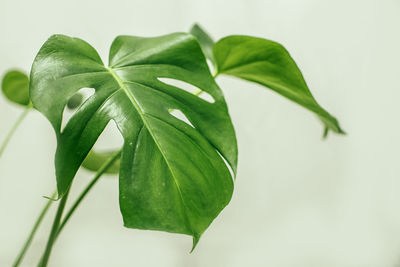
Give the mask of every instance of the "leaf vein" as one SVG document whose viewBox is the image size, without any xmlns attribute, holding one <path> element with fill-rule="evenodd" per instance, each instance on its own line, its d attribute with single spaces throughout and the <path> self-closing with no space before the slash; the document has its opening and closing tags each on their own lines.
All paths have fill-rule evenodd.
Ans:
<svg viewBox="0 0 400 267">
<path fill-rule="evenodd" d="M 185 208 L 185 217 L 187 224 L 187 225 L 192 232 L 194 236 L 194 232 L 192 227 L 186 210 L 187 208 L 185 201 L 183 197 L 179 182 L 177 180 L 172 167 L 171 166 L 156 137 L 149 126 L 145 118 L 145 115 L 142 109 L 138 103 L 134 96 L 125 85 L 121 79 L 116 74 L 113 69 L 109 68 L 109 71 L 120 87 L 125 93 L 128 97 L 140 116 L 144 125 L 147 129 L 150 134 L 163 158 L 169 169 L 173 178 L 173 180 L 176 186 L 183 205 Z"/>
</svg>

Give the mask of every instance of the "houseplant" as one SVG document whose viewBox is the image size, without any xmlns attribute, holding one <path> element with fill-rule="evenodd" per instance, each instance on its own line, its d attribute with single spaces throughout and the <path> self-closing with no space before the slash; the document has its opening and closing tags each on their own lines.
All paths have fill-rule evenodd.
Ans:
<svg viewBox="0 0 400 267">
<path fill-rule="evenodd" d="M 18 266 L 39 224 L 54 200 L 59 200 L 58 208 L 45 250 L 38 266 L 46 266 L 55 240 L 75 210 L 104 172 L 119 173 L 120 195 L 120 205 L 125 227 L 156 230 L 192 235 L 194 249 L 202 234 L 218 214 L 229 202 L 232 195 L 237 166 L 237 148 L 235 134 L 223 95 L 215 80 L 219 74 L 231 75 L 269 88 L 315 113 L 324 125 L 324 137 L 330 132 L 343 133 L 336 119 L 321 107 L 312 96 L 295 62 L 280 44 L 265 39 L 247 36 L 229 36 L 215 42 L 196 24 L 189 33 L 177 33 L 151 38 L 120 36 L 115 39 L 110 49 L 109 66 L 105 67 L 96 51 L 84 40 L 56 34 L 46 41 L 35 58 L 30 73 L 30 79 L 21 72 L 13 71 L 5 75 L 2 85 L 3 91 L 9 100 L 27 107 L 22 117 L 33 107 L 46 116 L 55 130 L 58 144 L 55 160 L 57 187 L 57 194 L 51 197 L 17 259 L 14 266 Z M 103 153 L 90 150 L 111 119 L 115 122 L 125 141 L 121 150 Z M 75 174 L 81 166 L 96 171 L 96 175 L 63 218 L 64 210 Z M 62 128 L 63 112 L 67 105 L 76 111 L 66 125 Z M 93 94 L 81 104 L 79 91 L 83 88 L 94 88 Z M 195 86 L 191 92 L 186 91 Z"/>
</svg>

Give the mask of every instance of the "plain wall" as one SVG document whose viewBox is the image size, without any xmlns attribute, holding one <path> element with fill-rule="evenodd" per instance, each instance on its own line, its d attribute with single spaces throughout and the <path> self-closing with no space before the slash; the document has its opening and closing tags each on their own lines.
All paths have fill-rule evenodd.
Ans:
<svg viewBox="0 0 400 267">
<path fill-rule="evenodd" d="M 55 245 L 49 266 L 66 267 L 108 266 L 173 267 L 237 267 L 250 266 L 293 267 L 387 267 L 400 266 L 400 173 L 399 154 L 400 148 L 399 103 L 400 51 L 399 22 L 400 2 L 396 0 L 338 0 L 334 1 L 314 0 L 235 0 L 225 1 L 211 0 L 191 1 L 185 0 L 155 1 L 132 0 L 94 1 L 73 0 L 65 1 L 46 0 L 42 1 L 0 0 L 0 75 L 11 67 L 28 71 L 36 53 L 50 35 L 60 33 L 82 38 L 94 46 L 104 58 L 114 37 L 121 34 L 155 36 L 177 31 L 187 31 L 193 22 L 199 22 L 216 39 L 232 34 L 256 35 L 283 43 L 301 68 L 310 88 L 319 103 L 338 118 L 348 136 L 331 135 L 322 141 L 322 126 L 314 115 L 271 91 L 254 84 L 227 77 L 219 77 L 218 82 L 224 92 L 236 130 L 239 146 L 239 169 L 232 201 L 206 232 L 194 253 L 190 254 L 191 238 L 187 236 L 123 228 L 118 205 L 118 183 L 116 178 L 103 178 L 82 204 Z M 42 196 L 50 195 L 55 187 L 53 160 L 56 144 L 54 133 L 46 119 L 37 112 L 31 112 L 16 133 L 0 161 L 0 266 L 10 266 L 27 235 L 37 215 L 46 201 Z M 0 97 L 0 142 L 23 110 Z M 46 242 L 53 212 L 43 224 L 22 266 L 35 266 Z M 71 200 L 89 180 L 92 174 L 80 170 L 74 186 Z M 119 135 L 110 131 L 102 138 L 104 147 L 120 143 Z"/>
</svg>

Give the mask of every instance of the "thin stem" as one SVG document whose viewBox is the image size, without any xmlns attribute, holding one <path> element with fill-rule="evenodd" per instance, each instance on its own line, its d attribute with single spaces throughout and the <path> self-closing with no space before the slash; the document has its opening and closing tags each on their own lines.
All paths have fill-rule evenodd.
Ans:
<svg viewBox="0 0 400 267">
<path fill-rule="evenodd" d="M 54 244 L 60 223 L 61 218 L 67 201 L 70 189 L 68 189 L 68 190 L 63 197 L 62 197 L 58 207 L 56 215 L 54 219 L 53 225 L 49 236 L 45 251 L 38 265 L 40 267 L 46 267 Z"/>
<path fill-rule="evenodd" d="M 194 92 L 193 91 L 193 95 L 199 96 L 203 91 L 204 90 L 198 89 Z"/>
<path fill-rule="evenodd" d="M 72 215 L 81 202 L 103 174 L 107 171 L 107 169 L 111 167 L 114 162 L 120 157 L 122 151 L 118 151 L 112 155 L 100 168 L 97 172 L 92 180 L 86 187 L 75 202 L 74 203 L 68 212 L 63 219 L 58 229 L 58 231 L 56 237 L 58 237 L 58 236 Z"/>
<path fill-rule="evenodd" d="M 53 245 L 59 235 L 61 231 L 65 226 L 68 221 L 76 209 L 87 194 L 97 182 L 102 175 L 106 172 L 119 157 L 121 155 L 121 151 L 118 151 L 112 155 L 100 168 L 92 180 L 87 186 L 74 203 L 68 212 L 65 216 L 61 223 L 58 224 L 58 228 L 56 232 L 52 238 L 52 245 Z M 45 259 L 45 253 L 40 260 L 38 266 L 41 267 L 45 267 L 47 263 L 47 261 L 45 265 L 44 263 Z M 53 230 L 52 228 L 52 232 L 53 234 Z M 50 242 L 50 237 L 49 240 Z M 47 251 L 47 246 L 46 249 Z"/>
<path fill-rule="evenodd" d="M 203 90 L 199 89 L 198 89 L 192 93 L 194 94 L 192 95 L 200 96 L 198 95 L 202 94 Z M 214 74 L 213 75 L 214 80 L 218 75 L 218 73 L 216 73 Z"/>
<path fill-rule="evenodd" d="M 14 262 L 13 267 L 18 267 L 22 261 L 26 253 L 26 252 L 30 245 L 32 241 L 35 234 L 36 234 L 37 230 L 41 223 L 44 217 L 48 211 L 50 207 L 54 201 L 51 199 L 49 199 L 46 204 L 43 208 L 34 225 L 29 235 L 15 261 Z M 51 198 L 55 198 L 56 196 L 56 192 L 54 192 Z"/>
<path fill-rule="evenodd" d="M 32 108 L 32 104 L 28 105 L 20 116 L 19 116 L 4 140 L 0 147 L 0 157 L 1 157 L 12 136 L 13 136 L 16 130 L 21 123 Z"/>
</svg>

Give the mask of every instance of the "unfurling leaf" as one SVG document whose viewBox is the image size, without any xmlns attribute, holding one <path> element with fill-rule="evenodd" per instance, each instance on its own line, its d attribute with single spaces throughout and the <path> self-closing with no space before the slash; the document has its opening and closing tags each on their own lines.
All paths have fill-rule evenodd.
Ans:
<svg viewBox="0 0 400 267">
<path fill-rule="evenodd" d="M 120 165 L 120 206 L 125 226 L 132 228 L 159 230 L 192 235 L 195 245 L 204 231 L 231 199 L 233 182 L 226 160 L 235 174 L 237 162 L 237 145 L 234 131 L 223 95 L 210 73 L 200 46 L 194 37 L 188 34 L 178 33 L 154 38 L 118 36 L 110 48 L 109 67 L 105 67 L 94 48 L 82 40 L 61 35 L 54 35 L 42 46 L 32 66 L 30 91 L 33 105 L 48 118 L 56 132 L 58 144 L 55 161 L 58 193 L 61 197 L 69 188 L 77 170 L 110 120 L 114 120 L 124 140 Z M 81 88 L 94 88 L 95 92 L 76 111 L 61 132 L 61 126 L 63 110 L 69 99 Z M 162 82 L 163 77 L 191 84 L 210 94 L 214 101 L 211 103 L 178 87 Z M 170 110 L 179 110 L 189 120 L 189 124 L 170 114 Z"/>
<path fill-rule="evenodd" d="M 6 73 L 3 78 L 1 86 L 2 86 L 2 91 L 6 98 L 12 102 L 20 105 L 27 106 L 30 104 L 29 91 L 29 80 L 28 76 L 24 73 L 18 70 L 11 70 Z"/>
<path fill-rule="evenodd" d="M 343 134 L 344 132 L 340 127 L 338 121 L 318 104 L 312 95 L 300 71 L 295 62 L 285 48 L 281 45 L 275 42 L 265 39 L 247 36 L 228 36 L 218 41 L 214 47 L 214 56 L 217 63 L 218 73 L 230 75 L 260 84 L 274 91 L 308 109 L 316 114 L 325 126 L 325 136 L 328 129 L 336 133 Z"/>
<path fill-rule="evenodd" d="M 201 28 L 199 24 L 194 24 L 190 30 L 190 34 L 191 34 L 196 37 L 201 47 L 203 52 L 207 59 L 211 62 L 214 67 L 216 67 L 216 64 L 213 52 L 214 42 L 212 38 Z"/>
</svg>

